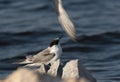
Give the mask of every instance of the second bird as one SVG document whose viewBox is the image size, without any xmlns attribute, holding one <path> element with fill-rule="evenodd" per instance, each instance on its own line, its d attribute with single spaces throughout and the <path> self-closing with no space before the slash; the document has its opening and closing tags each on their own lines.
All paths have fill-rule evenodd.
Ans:
<svg viewBox="0 0 120 82">
<path fill-rule="evenodd" d="M 77 37 L 76 39 L 76 32 L 74 24 L 72 22 L 69 17 L 67 13 L 63 7 L 62 2 L 62 0 L 53 0 L 54 5 L 56 13 L 58 17 L 58 19 L 61 25 L 65 31 L 71 38 L 72 40 L 76 41 Z"/>
</svg>

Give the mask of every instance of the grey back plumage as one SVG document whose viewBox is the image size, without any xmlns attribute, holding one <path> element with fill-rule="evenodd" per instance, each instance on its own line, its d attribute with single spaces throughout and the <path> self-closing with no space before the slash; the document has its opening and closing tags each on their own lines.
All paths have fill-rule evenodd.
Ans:
<svg viewBox="0 0 120 82">
<path fill-rule="evenodd" d="M 51 60 L 55 55 L 54 53 L 50 53 L 50 52 L 49 48 L 46 49 L 33 56 L 33 61 L 32 59 L 33 63 L 39 62 L 42 63 L 45 63 Z"/>
</svg>

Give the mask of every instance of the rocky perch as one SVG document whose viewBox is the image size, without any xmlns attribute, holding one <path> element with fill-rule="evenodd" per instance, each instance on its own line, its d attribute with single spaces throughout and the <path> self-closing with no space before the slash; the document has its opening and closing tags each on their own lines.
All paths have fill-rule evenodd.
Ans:
<svg viewBox="0 0 120 82">
<path fill-rule="evenodd" d="M 0 81 L 1 82 L 97 82 L 95 78 L 88 72 L 80 62 L 79 60 L 73 60 L 66 62 L 61 63 L 60 60 L 58 60 L 53 63 L 50 64 L 52 65 L 41 65 L 38 63 L 32 64 L 28 64 L 23 67 L 18 69 L 18 70 L 14 72 L 9 76 L 5 79 Z"/>
</svg>

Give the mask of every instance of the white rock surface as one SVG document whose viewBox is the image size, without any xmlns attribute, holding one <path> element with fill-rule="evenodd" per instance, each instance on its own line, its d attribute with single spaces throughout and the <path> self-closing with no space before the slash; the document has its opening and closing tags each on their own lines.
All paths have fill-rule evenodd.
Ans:
<svg viewBox="0 0 120 82">
<path fill-rule="evenodd" d="M 58 60 L 52 63 L 51 62 L 51 66 L 47 73 L 53 76 L 57 76 L 58 75 L 58 71 L 60 64 L 60 59 L 58 59 Z"/>
<path fill-rule="evenodd" d="M 30 64 L 26 65 L 25 68 L 28 67 L 26 68 L 31 69 L 37 71 L 42 74 L 48 74 L 53 76 L 57 76 L 62 75 L 60 77 L 64 79 L 71 78 L 76 78 L 81 80 L 81 82 L 96 82 L 96 80 L 85 68 L 80 62 L 78 59 L 75 60 L 71 60 L 66 63 L 65 61 L 63 65 L 59 64 L 62 63 L 59 58 L 58 60 L 52 63 L 51 64 L 50 68 L 48 69 L 46 69 L 45 65 L 42 65 L 38 63 Z M 60 71 L 62 72 L 59 72 Z"/>
<path fill-rule="evenodd" d="M 18 70 L 14 72 L 9 76 L 5 79 L 4 80 L 0 80 L 2 82 L 63 82 L 62 79 L 61 79 L 57 77 L 49 76 L 51 75 L 41 74 L 37 73 L 37 72 L 26 69 L 25 69 L 21 68 L 23 69 L 18 69 Z"/>
<path fill-rule="evenodd" d="M 42 74 L 45 74 L 46 73 L 45 66 L 42 64 L 39 69 L 35 70 L 38 72 Z"/>
<path fill-rule="evenodd" d="M 79 71 L 77 62 L 79 61 L 76 60 L 72 60 L 68 62 L 67 63 L 64 67 L 63 69 L 62 78 L 79 78 Z"/>
<path fill-rule="evenodd" d="M 89 73 L 79 61 L 80 60 L 72 60 L 68 62 L 67 63 L 63 69 L 62 79 L 63 78 L 77 78 L 81 79 L 81 82 L 96 82 L 95 78 Z"/>
</svg>

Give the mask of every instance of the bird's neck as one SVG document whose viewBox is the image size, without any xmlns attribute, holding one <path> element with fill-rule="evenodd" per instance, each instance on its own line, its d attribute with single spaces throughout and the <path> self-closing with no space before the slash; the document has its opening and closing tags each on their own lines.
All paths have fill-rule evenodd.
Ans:
<svg viewBox="0 0 120 82">
<path fill-rule="evenodd" d="M 57 52 L 62 49 L 61 48 L 60 44 L 59 43 L 58 45 L 54 45 L 51 47 L 50 48 L 51 52 Z"/>
</svg>

